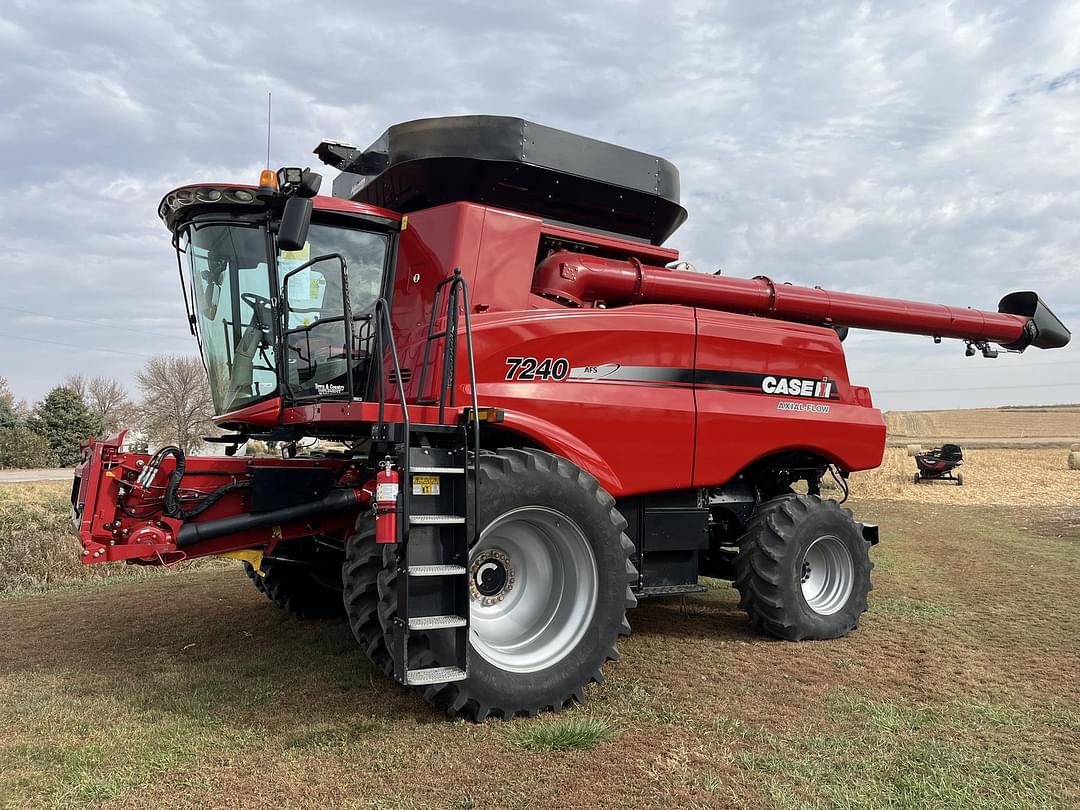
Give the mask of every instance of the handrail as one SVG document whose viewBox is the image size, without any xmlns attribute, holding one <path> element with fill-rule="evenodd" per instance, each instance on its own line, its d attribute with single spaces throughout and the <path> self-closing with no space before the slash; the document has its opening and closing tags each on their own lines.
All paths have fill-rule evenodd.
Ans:
<svg viewBox="0 0 1080 810">
<path fill-rule="evenodd" d="M 384 436 L 386 431 L 385 410 L 384 357 L 385 353 L 383 345 L 385 326 L 385 335 L 394 370 L 402 414 L 402 439 L 404 447 L 401 460 L 401 486 L 399 490 L 402 501 L 402 513 L 405 518 L 397 521 L 399 542 L 407 540 L 410 525 L 407 517 L 410 513 L 409 504 L 412 489 L 409 485 L 410 449 L 410 421 L 398 354 L 388 311 L 389 305 L 385 298 L 380 297 L 375 303 L 375 328 L 378 389 L 378 436 Z"/>
<path fill-rule="evenodd" d="M 436 288 L 433 302 L 417 391 L 419 404 L 439 404 L 439 422 L 444 423 L 446 402 L 448 392 L 451 408 L 456 404 L 456 347 L 459 304 L 459 294 L 464 314 L 471 399 L 474 465 L 478 465 L 480 452 L 479 430 L 480 425 L 470 307 L 467 283 L 463 277 L 460 268 L 455 268 L 453 274 L 440 282 Z M 439 338 L 444 339 L 442 377 L 437 399 L 422 399 L 428 370 L 431 344 Z M 440 311 L 444 286 L 450 288 L 446 294 L 446 328 L 441 332 L 435 334 L 435 324 Z M 474 516 L 479 516 L 479 499 L 477 482 L 474 482 L 473 490 L 474 502 Z M 474 519 L 474 531 L 478 523 Z"/>
<path fill-rule="evenodd" d="M 480 451 L 480 426 L 477 389 L 470 309 L 467 285 L 464 279 L 460 277 L 460 269 L 456 269 L 455 273 L 460 282 L 463 300 L 469 367 L 471 398 L 472 402 L 472 425 L 474 450 L 473 461 L 474 468 L 478 474 Z M 479 477 L 477 473 L 474 479 L 473 485 L 474 515 L 473 525 L 474 535 L 471 541 L 470 546 L 479 539 Z"/>
</svg>

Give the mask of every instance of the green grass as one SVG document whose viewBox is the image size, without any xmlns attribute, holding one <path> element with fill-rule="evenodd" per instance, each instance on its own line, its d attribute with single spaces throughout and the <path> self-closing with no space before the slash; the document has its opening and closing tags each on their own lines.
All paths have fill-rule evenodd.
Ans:
<svg viewBox="0 0 1080 810">
<path fill-rule="evenodd" d="M 1049 728 L 1064 740 L 1076 732 L 1077 716 L 1064 713 L 1036 715 L 980 700 L 962 700 L 942 705 L 920 704 L 877 700 L 860 693 L 840 692 L 829 700 L 829 721 L 818 728 L 810 724 L 786 734 L 763 731 L 755 737 L 759 744 L 737 756 L 741 765 L 763 777 L 770 797 L 779 808 L 899 808 L 1007 810 L 1011 808 L 1050 808 L 1063 806 L 1051 791 L 1044 766 L 1031 752 Z"/>
<path fill-rule="evenodd" d="M 190 766 L 199 757 L 217 750 L 228 750 L 246 744 L 252 737 L 250 730 L 235 728 L 209 715 L 187 716 L 177 712 L 133 709 L 124 700 L 105 696 L 79 695 L 63 689 L 65 701 L 29 688 L 13 696 L 19 708 L 20 740 L 10 744 L 0 743 L 0 773 L 6 774 L 0 782 L 0 805 L 6 806 L 20 797 L 35 797 L 35 803 L 57 807 L 80 807 L 117 799 L 142 785 Z M 13 705 L 6 700 L 0 716 L 3 726 L 15 718 L 8 715 Z"/>
<path fill-rule="evenodd" d="M 518 726 L 507 734 L 512 745 L 520 749 L 536 753 L 559 751 L 569 751 L 588 750 L 613 737 L 614 733 L 610 726 L 600 719 L 579 715 L 571 715 L 564 718 L 529 722 Z"/>
<path fill-rule="evenodd" d="M 871 620 L 901 618 L 917 620 L 949 616 L 951 612 L 947 607 L 928 600 L 905 597 L 894 597 L 872 595 L 870 596 L 871 610 L 870 616 Z"/>
</svg>

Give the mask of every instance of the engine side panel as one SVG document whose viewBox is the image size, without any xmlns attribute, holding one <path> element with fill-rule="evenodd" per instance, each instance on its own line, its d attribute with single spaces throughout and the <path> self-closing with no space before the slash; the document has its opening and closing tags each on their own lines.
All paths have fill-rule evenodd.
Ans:
<svg viewBox="0 0 1080 810">
<path fill-rule="evenodd" d="M 885 443 L 885 424 L 879 410 L 857 404 L 849 381 L 841 344 L 834 330 L 698 308 L 697 313 L 698 335 L 696 355 L 697 448 L 693 486 L 723 485 L 747 465 L 760 458 L 784 450 L 803 450 L 819 454 L 847 470 L 869 469 L 880 465 Z"/>
<path fill-rule="evenodd" d="M 693 310 L 679 307 L 645 306 L 611 310 L 541 310 L 473 315 L 479 400 L 482 405 L 496 406 L 506 411 L 503 426 L 534 438 L 536 442 L 570 458 L 594 474 L 614 497 L 689 487 L 694 445 L 694 394 L 689 380 L 676 382 L 663 379 L 652 371 L 691 368 L 695 341 Z M 457 402 L 468 402 L 468 378 L 463 349 L 459 354 Z"/>
</svg>

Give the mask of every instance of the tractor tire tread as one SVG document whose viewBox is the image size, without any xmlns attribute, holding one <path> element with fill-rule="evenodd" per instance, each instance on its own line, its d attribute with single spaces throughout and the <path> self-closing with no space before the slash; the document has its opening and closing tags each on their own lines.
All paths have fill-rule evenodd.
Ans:
<svg viewBox="0 0 1080 810">
<path fill-rule="evenodd" d="M 369 516 L 363 514 L 358 519 L 353 533 L 346 544 L 346 561 L 342 569 L 343 599 L 346 614 L 353 634 L 376 671 L 385 675 L 391 675 L 393 666 L 389 651 L 386 646 L 378 613 L 379 605 L 378 580 L 383 564 L 383 549 L 375 542 L 373 522 Z"/>
<path fill-rule="evenodd" d="M 803 521 L 822 510 L 839 522 L 848 524 L 862 538 L 861 524 L 854 520 L 852 512 L 831 500 L 808 495 L 786 494 L 759 505 L 740 543 L 735 563 L 736 575 L 733 584 L 740 594 L 739 607 L 747 612 L 752 627 L 775 637 L 793 641 L 842 637 L 858 627 L 861 615 L 868 609 L 867 593 L 872 587 L 869 574 L 874 565 L 866 552 L 871 544 L 866 540 L 863 555 L 854 555 L 854 565 L 861 568 L 865 588 L 854 590 L 850 601 L 829 618 L 830 628 L 808 629 L 797 603 L 802 599 L 798 580 L 792 580 L 785 567 L 793 536 Z"/>
<path fill-rule="evenodd" d="M 611 627 L 599 628 L 602 640 L 595 656 L 595 665 L 581 682 L 562 693 L 535 703 L 508 702 L 504 705 L 494 705 L 477 697 L 470 688 L 470 679 L 418 687 L 426 700 L 451 716 L 459 716 L 477 722 L 490 718 L 508 720 L 519 716 L 532 717 L 543 711 L 557 712 L 572 704 L 584 702 L 584 687 L 591 683 L 604 683 L 601 667 L 608 661 L 619 660 L 616 639 L 631 633 L 625 610 L 638 604 L 631 587 L 638 582 L 638 572 L 631 560 L 636 548 L 624 532 L 628 521 L 615 509 L 615 500 L 601 488 L 597 479 L 564 458 L 533 448 L 504 448 L 494 452 L 482 452 L 478 463 L 478 476 L 481 483 L 518 474 L 539 472 L 573 481 L 591 495 L 601 507 L 607 510 L 612 527 L 619 532 L 620 553 L 625 557 L 625 596 L 621 614 Z M 396 608 L 396 551 L 388 545 L 379 577 L 379 617 L 385 635 L 389 637 Z M 427 639 L 421 634 L 410 640 L 410 668 L 438 665 Z"/>
</svg>

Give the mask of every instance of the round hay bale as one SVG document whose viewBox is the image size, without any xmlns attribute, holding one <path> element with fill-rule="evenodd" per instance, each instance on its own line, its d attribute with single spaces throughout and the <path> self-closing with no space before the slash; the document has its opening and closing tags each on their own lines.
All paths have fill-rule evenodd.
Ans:
<svg viewBox="0 0 1080 810">
<path fill-rule="evenodd" d="M 821 479 L 821 489 L 823 492 L 828 491 L 839 491 L 840 487 L 832 476 L 833 475 L 826 474 Z"/>
<path fill-rule="evenodd" d="M 913 457 L 922 452 L 923 452 L 922 446 L 917 444 L 910 444 L 906 446 L 906 453 L 908 457 Z"/>
<path fill-rule="evenodd" d="M 1080 452 L 1080 443 L 1073 443 L 1070 448 L 1071 453 L 1072 452 Z"/>
<path fill-rule="evenodd" d="M 1069 469 L 1074 470 L 1080 470 L 1080 451 L 1074 451 L 1069 453 L 1068 462 Z"/>
</svg>

